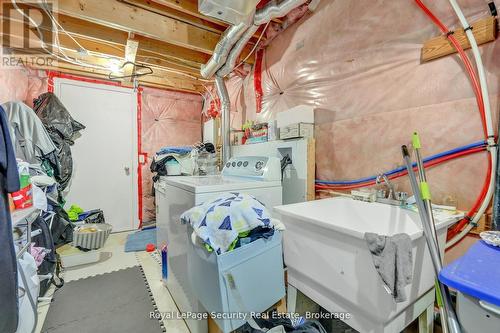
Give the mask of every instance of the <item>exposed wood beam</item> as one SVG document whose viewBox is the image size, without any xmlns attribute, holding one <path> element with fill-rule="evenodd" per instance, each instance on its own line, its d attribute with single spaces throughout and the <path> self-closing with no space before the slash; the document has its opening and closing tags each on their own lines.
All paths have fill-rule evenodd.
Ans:
<svg viewBox="0 0 500 333">
<path fill-rule="evenodd" d="M 145 38 L 141 38 L 136 36 L 134 40 L 139 42 L 139 48 L 137 52 L 137 58 L 139 63 L 149 65 L 165 67 L 171 70 L 183 72 L 200 78 L 200 68 L 201 64 L 197 63 L 189 63 L 183 62 L 179 59 L 170 57 L 170 55 L 157 47 L 162 42 L 157 42 L 153 40 Z M 89 37 L 71 33 L 72 38 L 61 32 L 59 34 L 59 41 L 60 45 L 63 49 L 77 51 L 79 47 L 77 43 L 90 52 L 100 55 L 106 55 L 122 59 L 126 51 L 126 47 L 125 32 L 115 30 L 120 33 L 114 35 L 115 39 L 111 42 L 95 39 L 94 36 Z M 47 27 L 42 27 L 43 38 L 46 42 L 50 40 L 52 31 Z M 72 31 L 73 24 L 66 25 L 62 24 L 65 28 Z M 96 28 L 91 30 L 96 33 L 101 30 Z M 14 38 L 19 37 L 10 35 L 10 38 Z M 50 45 L 55 49 L 56 45 Z M 75 19 L 70 18 L 70 21 Z"/>
<path fill-rule="evenodd" d="M 196 7 L 196 12 L 190 12 L 187 10 L 180 11 L 176 0 L 174 2 L 178 6 L 167 5 L 151 0 L 118 0 L 137 7 L 154 12 L 160 15 L 164 15 L 209 31 L 221 34 L 225 31 L 228 26 L 227 22 L 220 21 L 204 15 L 200 14 L 197 9 L 198 7 L 196 2 L 190 5 Z M 256 32 L 250 42 L 255 43 L 261 33 Z M 265 35 L 261 38 L 265 40 Z"/>
<path fill-rule="evenodd" d="M 198 0 L 154 0 L 152 1 L 184 13 L 215 23 L 221 24 L 227 26 L 227 23 L 212 17 L 206 16 L 202 14 L 198 11 Z"/>
<path fill-rule="evenodd" d="M 210 57 L 208 54 L 177 46 L 172 44 L 141 36 L 136 34 L 135 38 L 140 44 L 139 52 L 144 51 L 161 56 L 199 70 L 200 66 L 208 61 Z M 110 43 L 125 45 L 128 36 L 127 32 L 75 18 L 60 13 L 57 17 L 58 21 L 63 27 L 68 32 L 72 35 L 80 36 Z M 251 48 L 248 45 L 243 52 L 245 57 Z M 246 62 L 250 64 L 254 64 L 254 57 L 252 56 Z"/>
<path fill-rule="evenodd" d="M 139 50 L 136 56 L 136 62 L 142 64 L 150 66 L 154 68 L 172 72 L 178 72 L 187 74 L 195 77 L 200 78 L 200 74 L 199 69 L 180 65 L 178 63 L 169 61 L 168 59 L 164 59 L 158 56 L 139 49 Z M 77 42 L 90 52 L 101 57 L 110 56 L 115 58 L 122 59 L 124 54 L 126 53 L 125 46 L 119 45 L 115 45 L 86 39 L 79 37 L 74 37 Z M 59 39 L 60 45 L 67 53 L 72 51 L 77 52 L 76 44 L 71 38 L 64 34 L 60 34 Z M 47 39 L 46 36 L 43 38 Z"/>
<path fill-rule="evenodd" d="M 421 61 L 425 62 L 452 54 L 457 52 L 446 36 L 438 36 L 426 41 L 423 46 L 421 52 Z M 477 41 L 478 45 L 493 41 L 497 38 L 497 18 L 490 16 L 488 17 L 477 21 L 472 24 L 473 29 L 472 31 Z M 463 49 L 468 49 L 471 47 L 466 34 L 463 29 L 457 29 L 453 35 L 457 40 Z"/>
<path fill-rule="evenodd" d="M 204 53 L 195 51 L 145 37 L 137 35 L 134 38 L 139 42 L 140 46 L 139 53 L 144 55 L 161 57 L 168 60 L 169 62 L 188 69 L 199 71 L 201 64 L 206 63 L 211 56 Z M 57 17 L 58 22 L 68 33 L 76 38 L 80 37 L 89 40 L 93 40 L 100 43 L 99 45 L 109 44 L 122 47 L 127 43 L 128 36 L 127 32 L 64 15 L 60 13 Z M 50 31 L 51 27 L 46 26 L 41 28 Z M 12 19 L 5 17 L 3 19 Z"/>
<path fill-rule="evenodd" d="M 214 23 L 223 24 L 227 25 L 227 22 L 222 21 L 212 17 L 201 14 L 198 10 L 198 0 L 151 0 L 154 2 L 161 4 L 165 6 L 185 13 L 190 15 L 204 19 L 210 21 Z M 283 21 L 280 17 L 272 20 L 273 22 L 283 23 Z"/>
<path fill-rule="evenodd" d="M 204 91 L 203 86 L 195 80 L 177 76 L 167 72 L 156 70 L 154 74 L 138 78 L 138 83 L 149 86 L 160 87 L 181 91 L 194 92 L 200 92 Z M 30 66 L 36 69 L 52 70 L 81 75 L 108 79 L 109 71 L 104 69 L 90 68 L 77 65 L 58 60 L 56 66 L 43 64 L 33 64 Z M 103 59 L 92 57 L 85 60 L 90 61 L 97 65 L 101 65 L 105 63 L 107 59 Z M 23 59 L 27 63 L 32 63 L 29 59 L 30 55 L 16 55 L 19 59 Z"/>
<path fill-rule="evenodd" d="M 136 63 L 136 58 L 139 45 L 139 42 L 133 39 L 133 36 L 129 36 L 132 37 L 128 39 L 125 48 L 125 53 L 124 58 L 125 62 Z M 124 76 L 126 76 L 123 81 L 130 82 L 134 81 L 133 80 L 132 76 L 134 71 L 134 65 L 129 64 L 124 66 Z"/>
<path fill-rule="evenodd" d="M 126 3 L 135 7 L 174 19 L 178 20 L 182 22 L 187 23 L 202 29 L 219 34 L 221 34 L 226 28 L 228 25 L 220 22 L 215 23 L 206 19 L 206 17 L 200 17 L 194 16 L 189 13 L 182 12 L 174 8 L 165 6 L 153 1 L 147 0 L 118 0 L 118 1 Z"/>
<path fill-rule="evenodd" d="M 219 34 L 207 31 L 183 22 L 147 11 L 138 9 L 124 3 L 113 0 L 101 1 L 103 0 L 58 0 L 57 11 L 66 15 L 109 26 L 122 30 L 132 32 L 180 46 L 209 54 L 212 54 L 214 48 L 219 38 Z"/>
</svg>

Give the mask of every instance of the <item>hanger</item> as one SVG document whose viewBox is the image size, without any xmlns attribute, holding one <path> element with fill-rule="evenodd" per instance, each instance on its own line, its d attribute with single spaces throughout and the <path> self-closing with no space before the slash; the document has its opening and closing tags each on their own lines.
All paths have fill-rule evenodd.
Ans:
<svg viewBox="0 0 500 333">
<path fill-rule="evenodd" d="M 121 69 L 130 64 L 132 64 L 134 67 L 131 75 L 113 75 L 113 71 L 109 73 L 108 77 L 110 80 L 114 80 L 128 78 L 134 78 L 143 76 L 151 74 L 153 74 L 153 70 L 151 67 L 140 64 L 136 64 L 136 63 L 129 61 L 125 61 L 120 68 Z M 140 70 L 143 69 L 147 70 L 147 72 L 139 72 L 138 69 Z"/>
</svg>

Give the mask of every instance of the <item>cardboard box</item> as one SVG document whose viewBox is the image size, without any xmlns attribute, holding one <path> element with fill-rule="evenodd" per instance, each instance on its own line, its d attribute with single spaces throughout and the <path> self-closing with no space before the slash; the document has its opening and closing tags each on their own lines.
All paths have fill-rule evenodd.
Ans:
<svg viewBox="0 0 500 333">
<path fill-rule="evenodd" d="M 310 123 L 298 123 L 285 127 L 279 128 L 279 135 L 280 139 L 303 138 L 310 138 L 314 137 L 314 124 Z"/>
</svg>

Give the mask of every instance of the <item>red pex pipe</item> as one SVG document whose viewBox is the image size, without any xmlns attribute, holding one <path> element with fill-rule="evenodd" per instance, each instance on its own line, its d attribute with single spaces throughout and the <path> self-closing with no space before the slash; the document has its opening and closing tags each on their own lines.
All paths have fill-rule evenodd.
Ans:
<svg viewBox="0 0 500 333">
<path fill-rule="evenodd" d="M 422 10 L 447 37 L 457 50 L 465 66 L 471 80 L 476 98 L 481 117 L 485 138 L 488 139 L 488 134 L 486 128 L 484 101 L 481 92 L 481 87 L 469 58 L 465 53 L 463 49 L 456 39 L 444 24 L 423 4 L 421 0 L 414 0 Z M 457 235 L 463 227 L 467 224 L 477 211 L 485 198 L 488 190 L 493 170 L 491 170 L 491 157 L 489 155 L 487 175 L 482 190 L 475 203 L 472 209 L 467 213 L 466 218 L 462 219 L 448 234 L 448 239 L 450 239 Z"/>
<path fill-rule="evenodd" d="M 441 31 L 442 33 L 446 35 L 455 48 L 459 54 L 469 75 L 473 88 L 476 98 L 482 121 L 485 138 L 487 138 L 485 115 L 484 103 L 481 91 L 480 83 L 475 72 L 471 62 L 469 58 L 463 49 L 460 44 L 449 29 L 419 0 L 415 0 L 416 3 Z"/>
<path fill-rule="evenodd" d="M 480 152 L 485 151 L 487 147 L 478 147 L 467 150 L 453 154 L 439 158 L 435 160 L 424 163 L 424 167 L 430 168 L 450 160 Z M 348 185 L 334 186 L 336 185 L 316 185 L 316 189 L 337 190 L 346 190 L 359 188 L 371 186 L 376 185 L 375 181 L 370 181 L 370 182 Z M 401 172 L 387 177 L 391 180 L 399 178 L 407 175 L 407 171 L 405 170 Z M 414 171 L 416 171 L 418 167 L 413 167 Z"/>
</svg>

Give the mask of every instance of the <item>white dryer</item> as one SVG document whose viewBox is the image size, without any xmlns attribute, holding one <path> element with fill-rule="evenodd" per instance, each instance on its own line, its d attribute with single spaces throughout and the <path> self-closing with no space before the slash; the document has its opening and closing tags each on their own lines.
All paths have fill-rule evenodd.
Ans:
<svg viewBox="0 0 500 333">
<path fill-rule="evenodd" d="M 200 313 L 205 311 L 190 288 L 187 273 L 187 255 L 188 243 L 187 226 L 180 223 L 180 215 L 194 206 L 225 192 L 243 192 L 254 196 L 266 206 L 272 212 L 274 206 L 282 205 L 281 169 L 280 160 L 275 157 L 266 157 L 249 156 L 233 158 L 225 165 L 221 175 L 211 176 L 196 176 L 164 177 L 157 187 L 161 192 L 157 198 L 157 244 L 159 249 L 166 243 L 168 248 L 168 275 L 167 286 L 177 306 L 182 313 Z M 207 333 L 207 320 L 185 319 L 191 333 Z"/>
</svg>

